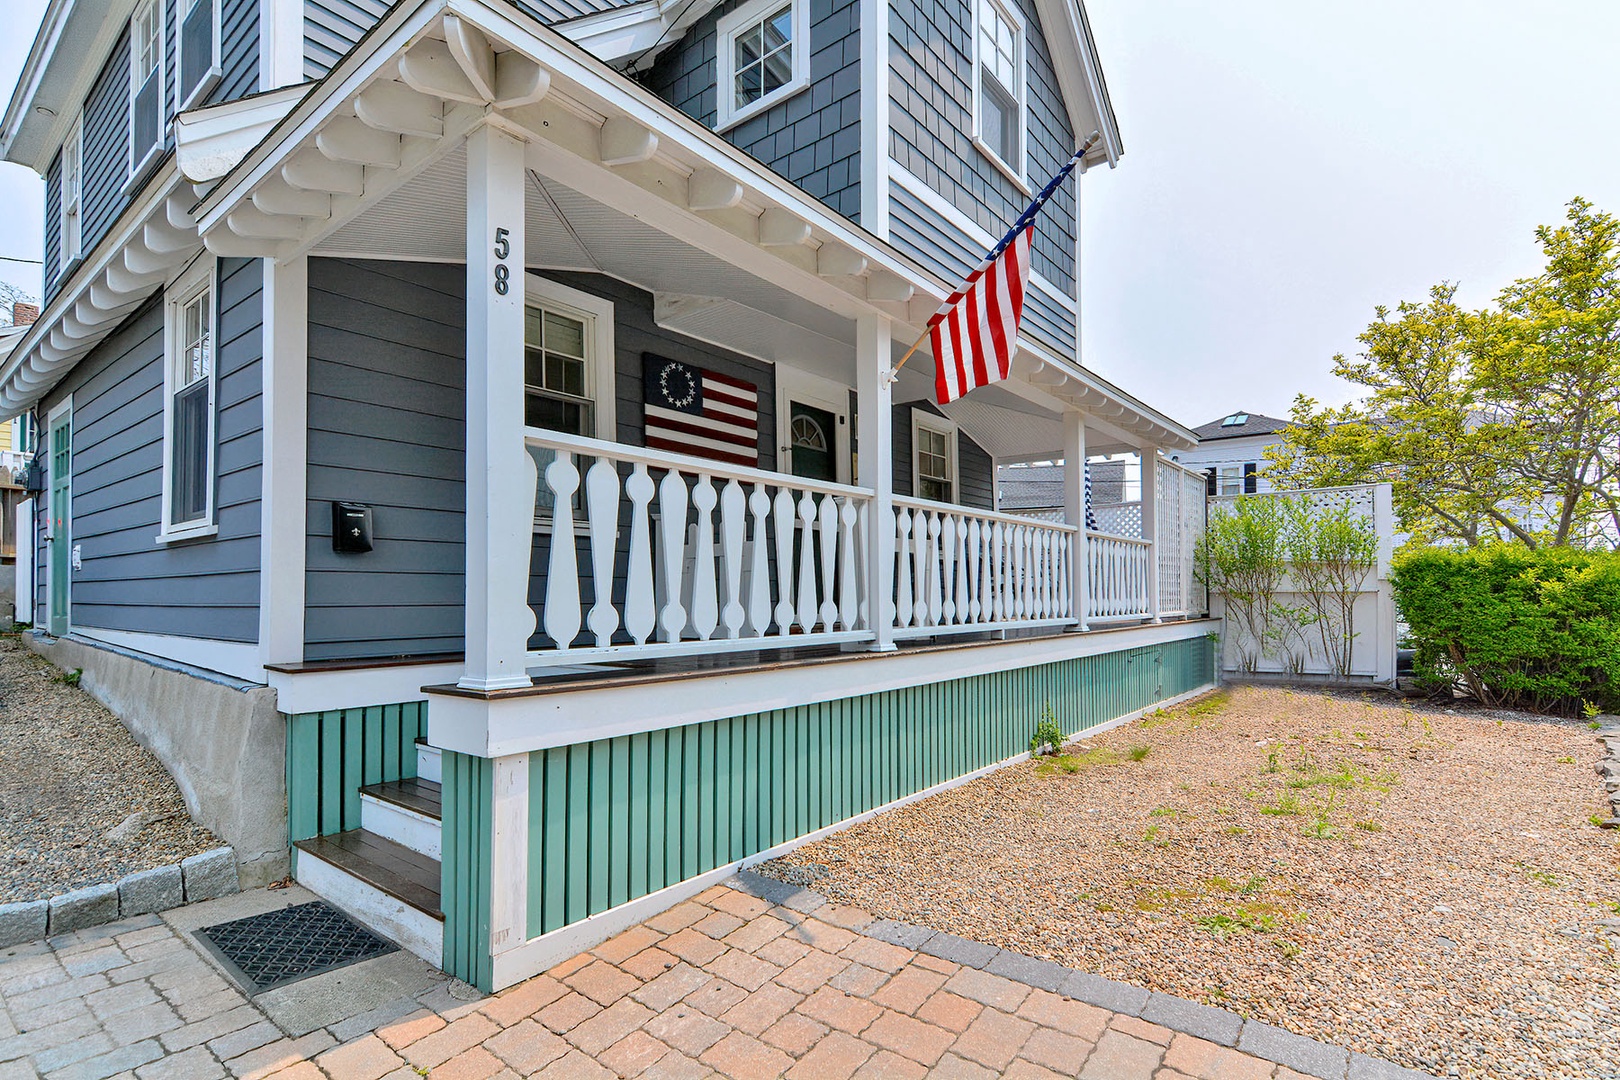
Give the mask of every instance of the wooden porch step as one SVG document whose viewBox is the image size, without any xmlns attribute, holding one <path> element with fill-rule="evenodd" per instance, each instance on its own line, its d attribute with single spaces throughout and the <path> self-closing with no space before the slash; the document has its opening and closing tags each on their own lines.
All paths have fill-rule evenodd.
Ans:
<svg viewBox="0 0 1620 1080">
<path fill-rule="evenodd" d="M 360 790 L 362 796 L 370 796 L 436 820 L 442 820 L 442 788 L 440 783 L 418 777 L 364 786 Z"/>
<path fill-rule="evenodd" d="M 340 870 L 379 891 L 437 920 L 443 921 L 440 899 L 440 862 L 362 828 L 332 835 L 296 841 L 294 847 Z"/>
</svg>

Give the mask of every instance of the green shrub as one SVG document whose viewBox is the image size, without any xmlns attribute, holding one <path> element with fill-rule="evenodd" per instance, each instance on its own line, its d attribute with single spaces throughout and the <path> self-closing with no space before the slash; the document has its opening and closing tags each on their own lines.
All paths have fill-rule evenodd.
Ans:
<svg viewBox="0 0 1620 1080">
<path fill-rule="evenodd" d="M 1065 736 L 1057 722 L 1049 703 L 1044 709 L 1030 743 L 1030 754 L 1036 756 L 1043 754 L 1056 754 L 1060 752 L 1065 742 Z"/>
<path fill-rule="evenodd" d="M 1588 702 L 1608 712 L 1620 708 L 1620 553 L 1554 548 L 1533 550 L 1509 544 L 1462 550 L 1427 548 L 1404 553 L 1394 563 L 1393 579 L 1397 603 L 1409 627 L 1417 675 L 1438 689 L 1461 688 L 1485 704 L 1577 717 Z"/>
</svg>

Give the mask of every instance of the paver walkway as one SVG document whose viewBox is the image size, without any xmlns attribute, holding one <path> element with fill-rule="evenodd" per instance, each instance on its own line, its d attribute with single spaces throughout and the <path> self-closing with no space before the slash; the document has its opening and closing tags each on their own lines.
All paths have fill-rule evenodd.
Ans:
<svg viewBox="0 0 1620 1080">
<path fill-rule="evenodd" d="M 490 1078 L 744 1078 L 1079 1077 L 1094 1080 L 1290 1080 L 1307 1075 L 1367 1080 L 1418 1075 L 1244 1021 L 1231 1014 L 1112 983 L 957 938 L 879 920 L 807 892 L 748 876 L 731 879 L 520 986 L 486 998 L 399 953 L 247 999 L 228 983 L 187 930 L 308 898 L 301 890 L 254 894 L 118 924 L 0 952 L 0 1080 L 101 1080 L 114 1076 L 139 1080 L 321 1080 L 486 1080 Z M 1264 1057 L 1229 1048 L 1246 1041 Z"/>
</svg>

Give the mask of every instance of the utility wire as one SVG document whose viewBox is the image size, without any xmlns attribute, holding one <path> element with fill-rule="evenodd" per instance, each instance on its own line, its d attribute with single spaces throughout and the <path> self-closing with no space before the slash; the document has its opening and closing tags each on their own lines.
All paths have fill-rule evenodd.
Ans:
<svg viewBox="0 0 1620 1080">
<path fill-rule="evenodd" d="M 31 264 L 38 265 L 42 265 L 42 260 L 38 259 L 33 259 L 12 257 L 0 256 L 0 261 L 7 262 Z"/>
</svg>

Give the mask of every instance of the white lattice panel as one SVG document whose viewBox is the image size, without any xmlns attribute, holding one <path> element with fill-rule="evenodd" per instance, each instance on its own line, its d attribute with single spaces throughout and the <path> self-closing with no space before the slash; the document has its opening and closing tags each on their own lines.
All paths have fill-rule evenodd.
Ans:
<svg viewBox="0 0 1620 1080">
<path fill-rule="evenodd" d="M 1093 513 L 1098 532 L 1108 535 L 1140 539 L 1142 534 L 1142 523 L 1140 502 L 1094 506 Z"/>
</svg>

